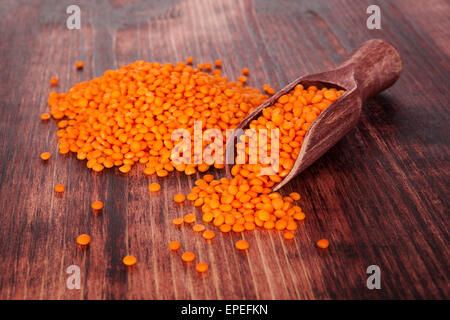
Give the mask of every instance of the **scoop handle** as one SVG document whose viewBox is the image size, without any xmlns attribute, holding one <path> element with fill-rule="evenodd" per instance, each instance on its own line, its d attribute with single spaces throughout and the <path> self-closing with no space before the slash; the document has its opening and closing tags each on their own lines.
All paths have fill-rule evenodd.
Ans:
<svg viewBox="0 0 450 320">
<path fill-rule="evenodd" d="M 394 84 L 399 77 L 402 69 L 402 61 L 399 53 L 395 47 L 385 40 L 378 39 L 374 39 L 365 42 L 357 48 L 351 54 L 337 69 L 345 68 L 352 73 L 357 83 L 358 89 L 363 100 L 373 96 Z"/>
</svg>

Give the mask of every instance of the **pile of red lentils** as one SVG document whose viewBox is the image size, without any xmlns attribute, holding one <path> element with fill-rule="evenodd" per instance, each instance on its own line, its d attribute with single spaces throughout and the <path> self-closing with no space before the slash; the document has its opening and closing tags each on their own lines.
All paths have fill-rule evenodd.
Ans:
<svg viewBox="0 0 450 320">
<path fill-rule="evenodd" d="M 265 94 L 256 89 L 245 86 L 250 71 L 243 67 L 241 76 L 234 83 L 221 75 L 221 60 L 193 66 L 193 57 L 175 65 L 139 61 L 119 69 L 106 71 L 103 76 L 77 84 L 65 93 L 50 92 L 48 100 L 51 112 L 40 115 L 44 121 L 52 117 L 57 120 L 59 149 L 60 154 L 74 153 L 79 160 L 86 160 L 86 166 L 99 173 L 106 168 L 118 167 L 120 173 L 127 174 L 135 163 L 145 164 L 144 175 L 164 177 L 173 171 L 183 172 L 187 175 L 208 171 L 212 164 L 178 164 L 171 160 L 172 149 L 176 146 L 172 140 L 172 131 L 180 128 L 188 130 L 194 140 L 193 128 L 195 121 L 201 121 L 203 129 L 217 129 L 222 130 L 225 144 L 225 129 L 235 129 L 246 116 L 276 91 L 268 85 L 262 86 Z M 311 124 L 326 108 L 343 94 L 342 90 L 297 85 L 292 91 L 282 96 L 271 106 L 263 110 L 262 115 L 252 121 L 235 148 L 244 153 L 247 161 L 250 156 L 246 143 L 253 138 L 259 143 L 258 137 L 252 136 L 259 129 L 278 129 L 279 147 L 278 160 L 268 163 L 259 158 L 258 164 L 246 164 L 234 165 L 231 170 L 232 178 L 215 179 L 213 175 L 207 174 L 195 181 L 195 186 L 187 195 L 175 194 L 174 201 L 181 204 L 187 198 L 193 205 L 201 210 L 201 223 L 195 212 L 172 220 L 175 226 L 188 225 L 207 240 L 213 239 L 216 233 L 206 227 L 211 225 L 222 233 L 251 231 L 258 228 L 282 230 L 285 240 L 292 240 L 300 222 L 305 218 L 305 214 L 295 202 L 301 199 L 296 191 L 286 196 L 271 191 L 273 187 L 290 172 L 299 153 L 305 135 Z M 76 240 L 80 246 L 87 247 L 92 237 L 83 233 Z M 189 262 L 196 260 L 193 252 L 186 251 L 181 255 L 182 261 Z M 247 250 L 250 244 L 243 239 L 234 243 L 238 250 Z M 130 255 L 123 258 L 123 264 L 133 266 L 138 260 Z M 208 271 L 208 264 L 201 262 L 196 265 L 196 270 L 202 273 Z M 156 193 L 162 188 L 157 182 L 149 184 L 149 192 Z M 95 212 L 103 211 L 103 202 L 97 201 L 91 204 Z M 170 250 L 179 250 L 181 242 L 173 241 L 169 245 Z M 322 248 L 328 248 L 328 240 L 322 239 L 316 244 Z M 271 151 L 270 130 L 264 150 Z M 51 158 L 50 152 L 43 152 L 40 157 L 45 161 Z M 61 193 L 65 191 L 64 185 L 55 185 L 55 191 Z M 58 84 L 58 78 L 53 78 L 49 81 L 53 87 Z M 77 62 L 76 66 L 80 71 L 84 66 L 83 62 Z M 260 175 L 262 168 L 268 169 L 270 174 Z M 222 169 L 225 165 L 214 163 L 215 168 Z"/>
</svg>

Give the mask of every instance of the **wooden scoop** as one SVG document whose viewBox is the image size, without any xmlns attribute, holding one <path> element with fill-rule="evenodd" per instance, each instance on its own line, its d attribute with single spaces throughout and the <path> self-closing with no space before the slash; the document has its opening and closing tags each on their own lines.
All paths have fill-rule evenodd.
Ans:
<svg viewBox="0 0 450 320">
<path fill-rule="evenodd" d="M 306 134 L 299 154 L 291 171 L 281 182 L 274 186 L 273 191 L 278 190 L 298 174 L 304 170 L 320 157 L 356 125 L 360 116 L 363 101 L 373 96 L 394 84 L 399 77 L 402 69 L 402 62 L 398 51 L 388 42 L 378 39 L 373 39 L 364 43 L 359 47 L 339 66 L 333 70 L 301 77 L 295 80 L 276 93 L 251 113 L 242 121 L 228 141 L 226 150 L 227 160 L 234 159 L 234 141 L 239 135 L 238 129 L 247 128 L 250 122 L 259 116 L 263 109 L 270 106 L 282 96 L 290 91 L 297 85 L 301 84 L 305 87 L 314 85 L 319 88 L 332 87 L 345 90 L 344 94 L 321 113 L 317 119 L 313 122 Z M 227 175 L 231 177 L 231 165 L 227 163 L 226 168 Z"/>
</svg>

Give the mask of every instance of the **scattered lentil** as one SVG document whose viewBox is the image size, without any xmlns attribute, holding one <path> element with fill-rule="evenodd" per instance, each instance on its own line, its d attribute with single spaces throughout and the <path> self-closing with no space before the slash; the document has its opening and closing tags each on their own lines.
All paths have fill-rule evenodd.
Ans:
<svg viewBox="0 0 450 320">
<path fill-rule="evenodd" d="M 182 219 L 184 218 L 176 218 L 174 219 L 173 220 L 173 224 L 177 226 L 178 226 L 182 225 L 184 220 Z"/>
<path fill-rule="evenodd" d="M 102 210 L 104 206 L 103 202 L 101 201 L 94 201 L 91 205 L 92 209 L 96 211 Z"/>
<path fill-rule="evenodd" d="M 169 246 L 170 250 L 174 251 L 179 249 L 181 244 L 180 243 L 179 241 L 171 241 L 169 244 Z"/>
<path fill-rule="evenodd" d="M 40 116 L 42 120 L 47 120 L 51 118 L 51 115 L 48 113 L 42 113 L 44 114 L 40 114 L 42 115 Z"/>
<path fill-rule="evenodd" d="M 299 193 L 295 192 L 291 192 L 289 196 L 294 200 L 296 201 L 300 200 L 301 197 Z"/>
<path fill-rule="evenodd" d="M 48 160 L 51 156 L 52 155 L 48 152 L 42 152 L 40 156 L 42 160 Z"/>
<path fill-rule="evenodd" d="M 226 224 L 222 224 L 219 228 L 222 233 L 226 233 L 230 232 L 232 228 L 231 225 Z"/>
<path fill-rule="evenodd" d="M 185 223 L 189 223 L 187 224 L 194 223 L 196 220 L 196 215 L 193 213 L 189 213 L 191 214 L 186 214 L 183 219 Z"/>
<path fill-rule="evenodd" d="M 186 197 L 182 194 L 176 194 L 174 197 L 174 201 L 178 203 L 180 203 L 184 202 L 185 198 Z"/>
<path fill-rule="evenodd" d="M 199 263 L 196 265 L 196 269 L 199 273 L 203 273 L 207 271 L 208 269 L 208 264 L 204 263 Z"/>
<path fill-rule="evenodd" d="M 128 255 L 123 258 L 123 263 L 127 266 L 131 266 L 135 265 L 137 261 L 136 257 L 135 257 L 131 255 Z"/>
<path fill-rule="evenodd" d="M 317 245 L 319 248 L 326 249 L 329 245 L 329 241 L 326 239 L 320 239 L 317 243 Z"/>
<path fill-rule="evenodd" d="M 263 91 L 270 95 L 272 95 L 276 92 L 270 85 L 266 84 L 264 85 L 263 86 Z"/>
<path fill-rule="evenodd" d="M 283 235 L 283 236 L 286 240 L 290 240 L 294 238 L 294 234 L 290 231 L 286 231 Z"/>
<path fill-rule="evenodd" d="M 206 240 L 210 240 L 214 238 L 215 237 L 215 233 L 211 230 L 207 230 L 203 232 L 203 236 Z"/>
<path fill-rule="evenodd" d="M 186 252 L 184 253 L 183 253 L 181 257 L 183 261 L 188 262 L 192 262 L 195 258 L 195 254 L 191 252 Z"/>
<path fill-rule="evenodd" d="M 249 245 L 247 241 L 245 240 L 238 240 L 235 244 L 236 248 L 240 250 L 247 250 L 249 247 Z"/>
<path fill-rule="evenodd" d="M 58 185 L 55 185 L 54 189 L 56 192 L 61 193 L 65 191 L 65 186 L 61 184 L 56 184 Z"/>
<path fill-rule="evenodd" d="M 152 182 L 149 186 L 149 191 L 152 192 L 156 192 L 160 190 L 161 188 L 160 184 L 155 182 L 153 184 Z"/>
<path fill-rule="evenodd" d="M 76 240 L 77 244 L 79 244 L 81 246 L 85 246 L 89 244 L 90 243 L 91 237 L 89 235 L 85 234 L 82 234 L 78 236 Z"/>
<path fill-rule="evenodd" d="M 201 224 L 196 224 L 192 227 L 193 229 L 193 231 L 197 232 L 201 232 L 205 230 L 205 226 Z"/>
</svg>

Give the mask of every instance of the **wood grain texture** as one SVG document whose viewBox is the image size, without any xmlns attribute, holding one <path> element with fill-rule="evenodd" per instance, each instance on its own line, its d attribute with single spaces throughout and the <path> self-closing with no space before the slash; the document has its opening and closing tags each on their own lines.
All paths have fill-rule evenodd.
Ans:
<svg viewBox="0 0 450 320">
<path fill-rule="evenodd" d="M 65 29 L 66 7 L 75 1 L 10 0 L 0 2 L 0 106 L 2 112 L 0 116 L 0 299 L 262 299 L 449 298 L 448 201 L 449 171 L 448 105 L 449 61 L 449 4 L 446 0 L 420 1 L 377 1 L 382 11 L 382 29 L 373 31 L 366 28 L 366 8 L 375 1 L 344 1 L 192 0 L 168 1 L 120 0 L 76 1 L 82 9 L 82 29 L 77 31 Z M 186 193 L 196 178 L 175 174 L 166 179 L 146 178 L 138 167 L 126 176 L 114 170 L 95 175 L 72 155 L 62 156 L 57 153 L 55 122 L 42 123 L 38 116 L 46 110 L 51 76 L 60 77 L 59 91 L 65 91 L 78 82 L 100 75 L 105 71 L 138 60 L 176 62 L 192 55 L 198 61 L 224 60 L 224 74 L 235 80 L 241 67 L 250 67 L 249 86 L 260 86 L 268 82 L 277 90 L 299 76 L 333 68 L 356 46 L 372 37 L 386 39 L 400 51 L 404 63 L 402 76 L 393 87 L 365 102 L 357 126 L 315 163 L 283 188 L 283 192 L 298 191 L 302 196 L 301 205 L 307 216 L 292 242 L 283 241 L 281 233 L 261 231 L 243 234 L 252 247 L 245 255 L 233 248 L 237 235 L 219 235 L 209 243 L 187 228 L 174 229 L 171 220 L 191 210 L 190 204 L 176 205 L 171 198 L 176 192 Z M 185 268 L 177 253 L 168 252 L 167 243 L 175 239 L 181 240 L 184 249 L 196 251 L 198 258 L 211 264 L 208 273 L 200 276 L 192 266 Z M 382 274 L 382 290 L 366 289 L 366 267 L 379 264 Z M 81 266 L 82 290 L 68 290 L 66 268 L 74 264 Z M 93 242 L 88 251 L 80 251 L 74 243 L 79 233 L 90 233 Z M 120 259 L 129 252 L 139 259 L 134 270 L 124 270 Z M 90 211 L 90 203 L 99 198 L 105 202 L 104 214 L 96 216 Z M 150 196 L 147 191 L 148 182 L 156 180 L 163 186 L 160 195 Z M 331 245 L 327 251 L 317 250 L 314 242 L 323 237 L 329 238 Z M 58 183 L 66 184 L 67 190 L 63 196 L 54 195 L 53 186 Z M 54 154 L 49 163 L 42 163 L 38 154 L 48 150 Z M 75 70 L 77 60 L 86 62 L 82 73 Z M 215 176 L 223 176 L 225 171 L 216 171 Z"/>
</svg>

